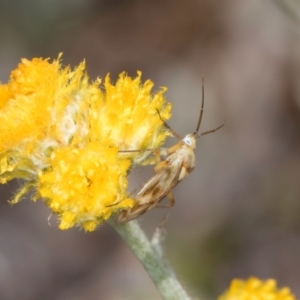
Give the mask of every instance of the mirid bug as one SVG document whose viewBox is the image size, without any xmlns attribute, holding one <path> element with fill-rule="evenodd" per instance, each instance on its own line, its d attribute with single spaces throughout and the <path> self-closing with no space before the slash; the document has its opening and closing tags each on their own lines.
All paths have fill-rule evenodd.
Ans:
<svg viewBox="0 0 300 300">
<path fill-rule="evenodd" d="M 181 181 L 192 172 L 195 166 L 195 155 L 194 150 L 196 146 L 196 140 L 202 136 L 216 131 L 225 125 L 225 123 L 214 129 L 198 134 L 202 119 L 204 108 L 204 81 L 202 84 L 202 102 L 196 129 L 192 134 L 188 134 L 183 138 L 172 129 L 165 121 L 161 119 L 164 125 L 180 142 L 169 148 L 163 148 L 154 150 L 159 160 L 163 159 L 154 167 L 155 175 L 143 184 L 140 190 L 133 197 L 136 203 L 135 203 L 134 207 L 128 210 L 122 210 L 116 218 L 116 224 L 122 224 L 137 218 L 154 207 L 161 207 L 165 208 L 175 206 L 175 201 L 172 192 L 173 188 Z M 159 204 L 166 196 L 169 200 L 169 205 L 165 206 L 160 206 Z"/>
</svg>

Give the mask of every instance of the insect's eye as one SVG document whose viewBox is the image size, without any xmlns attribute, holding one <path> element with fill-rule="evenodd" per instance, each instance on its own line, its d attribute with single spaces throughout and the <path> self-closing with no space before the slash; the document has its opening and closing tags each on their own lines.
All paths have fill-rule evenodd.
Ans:
<svg viewBox="0 0 300 300">
<path fill-rule="evenodd" d="M 184 139 L 184 143 L 189 146 L 193 145 L 192 144 L 192 142 L 190 138 L 189 137 L 185 137 Z"/>
</svg>

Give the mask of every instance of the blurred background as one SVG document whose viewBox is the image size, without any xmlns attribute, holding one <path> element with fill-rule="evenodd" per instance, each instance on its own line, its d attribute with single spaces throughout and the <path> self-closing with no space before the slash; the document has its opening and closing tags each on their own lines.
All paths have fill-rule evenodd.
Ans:
<svg viewBox="0 0 300 300">
<path fill-rule="evenodd" d="M 173 103 L 173 116 L 169 123 L 180 135 L 195 131 L 201 100 L 201 78 L 205 75 L 205 110 L 201 131 L 215 128 L 227 120 L 226 126 L 216 133 L 200 138 L 196 148 L 197 165 L 193 173 L 174 190 L 176 206 L 168 210 L 153 210 L 140 218 L 140 224 L 150 237 L 164 216 L 169 213 L 164 235 L 163 246 L 165 254 L 180 280 L 192 296 L 204 299 L 213 299 L 227 288 L 232 279 L 256 276 L 262 279 L 276 278 L 280 287 L 287 286 L 300 298 L 300 183 L 300 2 L 295 0 L 252 1 L 230 0 L 217 1 L 211 0 L 171 0 L 149 1 L 127 0 L 51 0 L 35 1 L 0 0 L 0 81 L 5 83 L 22 58 L 47 57 L 54 59 L 63 51 L 63 64 L 75 66 L 85 58 L 90 78 L 104 77 L 109 71 L 114 82 L 122 70 L 135 77 L 137 70 L 143 70 L 143 79 L 152 79 L 157 90 L 160 86 L 168 86 L 167 100 Z M 160 299 L 156 289 L 135 257 L 113 229 L 106 225 L 101 226 L 96 232 L 88 233 L 75 229 L 63 232 L 58 230 L 54 217 L 48 222 L 50 212 L 41 201 L 34 203 L 27 198 L 13 208 L 7 203 L 19 182 L 13 182 L 0 188 L 1 197 L 0 224 L 0 299 L 6 300 L 23 299 L 67 300 L 98 299 L 111 300 Z M 132 189 L 151 176 L 154 167 L 137 168 L 131 175 L 130 182 Z M 177 139 L 169 138 L 167 145 L 175 144 Z"/>
</svg>

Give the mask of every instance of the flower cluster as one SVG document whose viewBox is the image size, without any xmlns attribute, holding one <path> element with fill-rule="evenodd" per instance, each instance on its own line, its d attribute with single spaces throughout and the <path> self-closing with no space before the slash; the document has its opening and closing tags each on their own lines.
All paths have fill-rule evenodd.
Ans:
<svg viewBox="0 0 300 300">
<path fill-rule="evenodd" d="M 35 189 L 33 200 L 41 198 L 59 217 L 61 230 L 78 225 L 91 232 L 102 222 L 108 219 L 115 212 L 121 209 L 130 209 L 134 204 L 134 200 L 127 196 L 127 176 L 131 167 L 137 164 L 146 164 L 150 151 L 128 152 L 125 150 L 139 150 L 160 147 L 168 134 L 157 112 L 158 109 L 163 119 L 169 119 L 171 106 L 165 103 L 164 95 L 165 89 L 160 89 L 156 94 L 150 94 L 154 84 L 149 80 L 141 84 L 141 72 L 133 80 L 124 73 L 120 74 L 116 84 L 112 84 L 108 74 L 102 85 L 100 79 L 90 83 L 83 61 L 75 70 L 62 66 L 59 59 L 51 62 L 47 59 L 36 59 L 31 60 L 23 59 L 16 70 L 11 73 L 9 84 L 0 84 L 0 183 L 4 184 L 11 179 L 20 178 L 24 179 L 24 184 L 10 203 L 17 203 L 30 190 Z"/>
<path fill-rule="evenodd" d="M 233 280 L 228 290 L 217 299 L 220 300 L 251 300 L 255 299 L 260 300 L 296 300 L 295 296 L 291 293 L 290 289 L 286 287 L 278 290 L 276 282 L 274 279 L 269 279 L 265 281 L 262 281 L 255 277 L 251 277 L 246 281 L 235 279 Z"/>
</svg>

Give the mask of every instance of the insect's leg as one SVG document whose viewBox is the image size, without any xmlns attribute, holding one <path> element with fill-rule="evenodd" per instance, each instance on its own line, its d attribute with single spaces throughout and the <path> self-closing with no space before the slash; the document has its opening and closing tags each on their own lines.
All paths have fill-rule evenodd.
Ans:
<svg viewBox="0 0 300 300">
<path fill-rule="evenodd" d="M 155 153 L 158 149 L 156 148 L 146 148 L 148 149 L 130 150 L 121 150 L 117 151 L 122 155 L 123 154 L 127 155 L 126 154 L 130 155 L 132 153 L 141 153 L 142 156 L 148 152 L 147 156 L 144 160 L 139 163 L 141 165 L 153 165 L 157 163 L 155 157 L 153 159 L 153 155 L 150 154 L 153 153 L 151 154 Z"/>
<path fill-rule="evenodd" d="M 169 205 L 158 205 L 155 207 L 160 208 L 169 208 L 174 206 L 175 204 L 175 200 L 174 196 L 172 192 L 169 192 L 166 197 L 167 197 L 167 198 L 169 201 Z"/>
<path fill-rule="evenodd" d="M 155 149 L 154 151 L 155 157 L 155 161 L 157 165 L 161 160 L 160 149 Z"/>
<path fill-rule="evenodd" d="M 117 205 L 121 203 L 123 201 L 119 201 L 116 203 L 107 205 L 104 207 L 112 207 Z"/>
<path fill-rule="evenodd" d="M 149 148 L 147 149 L 130 150 L 120 150 L 117 152 L 122 153 L 131 153 L 144 152 L 148 152 L 146 151 L 152 152 L 156 150 L 157 149 L 151 148 Z"/>
<path fill-rule="evenodd" d="M 163 169 L 165 169 L 169 167 L 170 163 L 170 162 L 165 160 L 160 162 L 155 166 L 154 170 L 156 173 Z"/>
<path fill-rule="evenodd" d="M 166 222 L 169 215 L 168 213 L 162 220 L 158 226 L 156 227 L 155 231 L 151 240 L 151 246 L 155 248 L 157 252 L 162 254 L 161 243 L 162 239 L 163 241 L 164 227 Z"/>
<path fill-rule="evenodd" d="M 163 160 L 169 155 L 169 151 L 167 150 L 170 148 L 165 148 L 162 147 L 158 148 L 154 148 L 152 152 L 154 153 L 154 163 L 157 164 Z"/>
<path fill-rule="evenodd" d="M 181 148 L 183 144 L 180 140 L 180 142 L 167 149 L 167 154 L 169 155 L 175 152 L 180 148 Z"/>
</svg>

